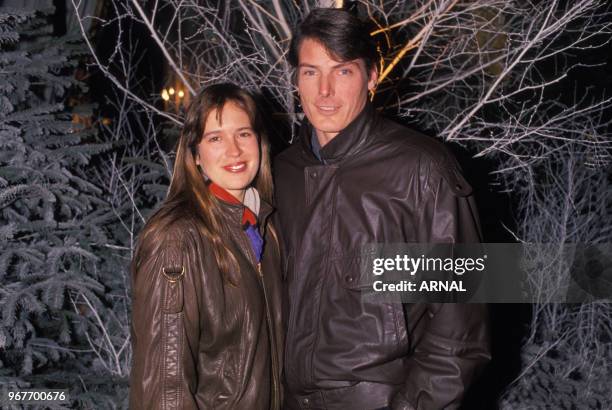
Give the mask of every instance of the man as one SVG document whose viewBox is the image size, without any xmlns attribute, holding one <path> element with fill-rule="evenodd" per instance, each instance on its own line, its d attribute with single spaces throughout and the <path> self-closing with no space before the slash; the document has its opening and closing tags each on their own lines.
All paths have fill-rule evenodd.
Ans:
<svg viewBox="0 0 612 410">
<path fill-rule="evenodd" d="M 289 52 L 289 60 L 296 69 L 295 79 L 306 118 L 299 132 L 299 140 L 277 158 L 275 169 L 279 221 L 285 247 L 286 324 L 287 330 L 285 359 L 286 409 L 430 409 L 457 408 L 468 385 L 489 357 L 485 307 L 481 305 L 438 304 L 401 305 L 361 299 L 359 278 L 360 254 L 363 245 L 370 243 L 429 243 L 479 242 L 479 234 L 470 187 L 463 178 L 452 156 L 436 141 L 376 115 L 368 99 L 368 91 L 373 90 L 377 82 L 376 49 L 364 23 L 346 11 L 335 9 L 315 9 L 294 32 Z"/>
</svg>

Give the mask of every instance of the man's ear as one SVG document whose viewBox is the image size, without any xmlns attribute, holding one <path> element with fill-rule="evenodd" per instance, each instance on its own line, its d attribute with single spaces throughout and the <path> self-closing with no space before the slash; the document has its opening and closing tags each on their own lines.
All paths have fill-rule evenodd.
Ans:
<svg viewBox="0 0 612 410">
<path fill-rule="evenodd" d="M 378 79 L 378 71 L 376 67 L 377 66 L 373 66 L 370 71 L 370 73 L 368 81 L 368 90 L 373 92 L 375 89 L 377 85 Z"/>
</svg>

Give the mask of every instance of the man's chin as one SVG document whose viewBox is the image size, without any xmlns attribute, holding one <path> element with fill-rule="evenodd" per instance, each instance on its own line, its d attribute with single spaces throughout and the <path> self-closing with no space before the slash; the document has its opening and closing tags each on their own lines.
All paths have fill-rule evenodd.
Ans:
<svg viewBox="0 0 612 410">
<path fill-rule="evenodd" d="M 312 126 L 319 132 L 328 133 L 338 133 L 344 128 L 340 126 L 336 124 L 338 123 L 334 121 L 311 121 Z"/>
</svg>

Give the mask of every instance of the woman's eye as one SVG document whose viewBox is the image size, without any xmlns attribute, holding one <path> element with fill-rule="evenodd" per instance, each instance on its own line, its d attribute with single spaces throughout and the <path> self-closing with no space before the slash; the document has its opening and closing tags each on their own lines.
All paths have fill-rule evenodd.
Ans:
<svg viewBox="0 0 612 410">
<path fill-rule="evenodd" d="M 240 137 L 245 137 L 243 138 L 249 137 L 253 134 L 252 133 L 247 131 L 246 131 L 239 133 Z"/>
<path fill-rule="evenodd" d="M 208 142 L 217 142 L 221 140 L 220 136 L 213 135 L 213 136 L 208 137 Z"/>
</svg>

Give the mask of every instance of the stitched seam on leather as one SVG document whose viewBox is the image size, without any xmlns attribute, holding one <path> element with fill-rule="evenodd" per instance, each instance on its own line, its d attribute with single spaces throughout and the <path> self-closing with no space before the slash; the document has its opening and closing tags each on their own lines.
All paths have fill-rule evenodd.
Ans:
<svg viewBox="0 0 612 410">
<path fill-rule="evenodd" d="M 182 325 L 182 311 L 177 318 L 177 376 L 178 390 L 177 399 L 178 403 L 177 404 L 182 402 L 183 392 L 183 385 L 181 382 L 182 369 L 181 366 L 181 355 L 180 353 L 182 349 L 183 341 L 182 337 L 183 335 L 182 328 L 181 323 Z"/>
<path fill-rule="evenodd" d="M 166 315 L 162 313 L 162 344 L 161 349 L 162 357 L 159 363 L 161 379 L 162 388 L 161 395 L 161 409 L 167 409 L 166 402 L 166 398 L 165 394 L 166 388 L 165 359 L 167 342 L 166 327 Z M 164 297 L 164 304 L 165 302 L 165 295 Z"/>
<path fill-rule="evenodd" d="M 181 374 L 180 363 L 181 337 L 181 329 L 180 325 L 182 317 L 182 312 L 178 313 L 168 313 L 164 314 L 163 322 L 165 327 L 163 334 L 165 341 L 163 345 L 163 383 L 162 400 L 163 408 L 178 408 L 182 393 L 179 379 Z"/>
</svg>

